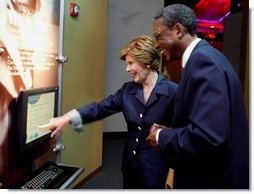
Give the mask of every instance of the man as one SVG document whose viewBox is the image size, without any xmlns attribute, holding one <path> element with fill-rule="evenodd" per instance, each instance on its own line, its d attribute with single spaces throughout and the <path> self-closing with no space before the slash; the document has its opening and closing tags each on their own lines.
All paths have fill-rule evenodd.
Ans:
<svg viewBox="0 0 254 194">
<path fill-rule="evenodd" d="M 240 189 L 245 189 L 249 188 L 249 133 L 244 106 L 242 90 L 240 82 L 230 63 L 223 54 L 214 48 L 206 41 L 198 38 L 196 32 L 196 17 L 193 11 L 189 7 L 179 4 L 174 4 L 165 8 L 155 17 L 155 21 L 153 25 L 153 33 L 156 40 L 155 46 L 160 49 L 166 49 L 170 54 L 171 60 L 182 60 L 183 71 L 175 101 L 175 106 L 173 122 L 173 128 L 168 129 L 155 123 L 150 130 L 150 135 L 146 138 L 154 148 L 159 148 L 162 153 L 166 156 L 171 166 L 174 170 L 174 188 L 179 189 L 185 189 L 190 188 L 197 189 L 201 188 L 208 189 L 218 189 L 222 188 L 229 189 L 235 188 Z"/>
</svg>

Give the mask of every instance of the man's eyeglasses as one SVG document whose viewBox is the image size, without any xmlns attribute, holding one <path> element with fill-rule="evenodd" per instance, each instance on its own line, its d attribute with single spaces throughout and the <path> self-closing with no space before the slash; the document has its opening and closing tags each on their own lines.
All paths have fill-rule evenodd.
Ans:
<svg viewBox="0 0 254 194">
<path fill-rule="evenodd" d="M 163 33 L 164 32 L 168 30 L 172 30 L 172 29 L 174 26 L 170 28 L 167 28 L 163 30 L 160 32 L 156 33 L 153 35 L 156 41 L 158 41 L 162 35 Z"/>
</svg>

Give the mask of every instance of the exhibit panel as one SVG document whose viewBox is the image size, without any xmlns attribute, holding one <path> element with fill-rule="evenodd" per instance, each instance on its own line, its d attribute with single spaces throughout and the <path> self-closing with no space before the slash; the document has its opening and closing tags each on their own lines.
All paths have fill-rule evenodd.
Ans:
<svg viewBox="0 0 254 194">
<path fill-rule="evenodd" d="M 0 184 L 1 188 L 14 188 L 29 177 L 31 177 L 34 171 L 38 169 L 47 162 L 55 163 L 56 155 L 52 150 L 57 143 L 55 139 L 50 138 L 50 131 L 38 128 L 38 126 L 48 123 L 50 118 L 55 117 L 59 114 L 58 94 L 59 88 L 59 54 L 61 54 L 62 48 L 60 42 L 62 37 L 62 33 L 60 26 L 60 9 L 64 2 L 63 0 L 43 0 L 13 1 L 4 0 L 0 2 L 0 20 L 1 24 L 0 35 L 0 117 Z"/>
</svg>

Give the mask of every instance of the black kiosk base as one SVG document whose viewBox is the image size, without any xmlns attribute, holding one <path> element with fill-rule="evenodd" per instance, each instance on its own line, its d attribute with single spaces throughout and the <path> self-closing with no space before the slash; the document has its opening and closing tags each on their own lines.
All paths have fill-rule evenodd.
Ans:
<svg viewBox="0 0 254 194">
<path fill-rule="evenodd" d="M 51 162 L 46 162 L 45 164 L 38 169 L 33 172 L 24 182 L 18 185 L 15 189 L 66 189 L 70 188 L 71 184 L 77 179 L 84 170 L 84 168 L 77 167 L 73 166 L 60 164 L 56 164 Z"/>
<path fill-rule="evenodd" d="M 53 87 L 35 88 L 20 91 L 19 95 L 17 99 L 14 113 L 14 119 L 16 116 L 17 122 L 13 122 L 13 131 L 15 128 L 15 146 L 20 158 L 24 158 L 28 157 L 28 161 L 32 161 L 46 151 L 50 151 L 50 130 L 41 130 L 38 126 L 45 124 L 52 118 L 57 117 L 58 105 L 58 86 Z M 17 189 L 66 189 L 70 187 L 73 182 L 84 170 L 83 168 L 60 164 L 56 164 L 52 162 L 47 162 L 36 170 L 31 173 L 25 181 L 18 185 Z"/>
</svg>

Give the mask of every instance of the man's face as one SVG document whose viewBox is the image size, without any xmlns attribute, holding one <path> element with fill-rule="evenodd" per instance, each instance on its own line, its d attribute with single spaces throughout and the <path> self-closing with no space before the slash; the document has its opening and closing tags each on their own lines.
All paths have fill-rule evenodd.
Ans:
<svg viewBox="0 0 254 194">
<path fill-rule="evenodd" d="M 175 49 L 177 49 L 176 46 L 176 44 L 178 40 L 176 35 L 174 31 L 174 26 L 170 28 L 169 28 L 163 23 L 163 19 L 162 17 L 156 20 L 155 21 L 153 25 L 153 35 L 155 39 L 155 48 L 156 48 L 162 52 L 160 53 L 165 53 L 165 50 L 167 50 L 168 58 L 169 56 L 169 61 L 174 59 L 175 58 L 174 53 L 176 52 Z"/>
</svg>

